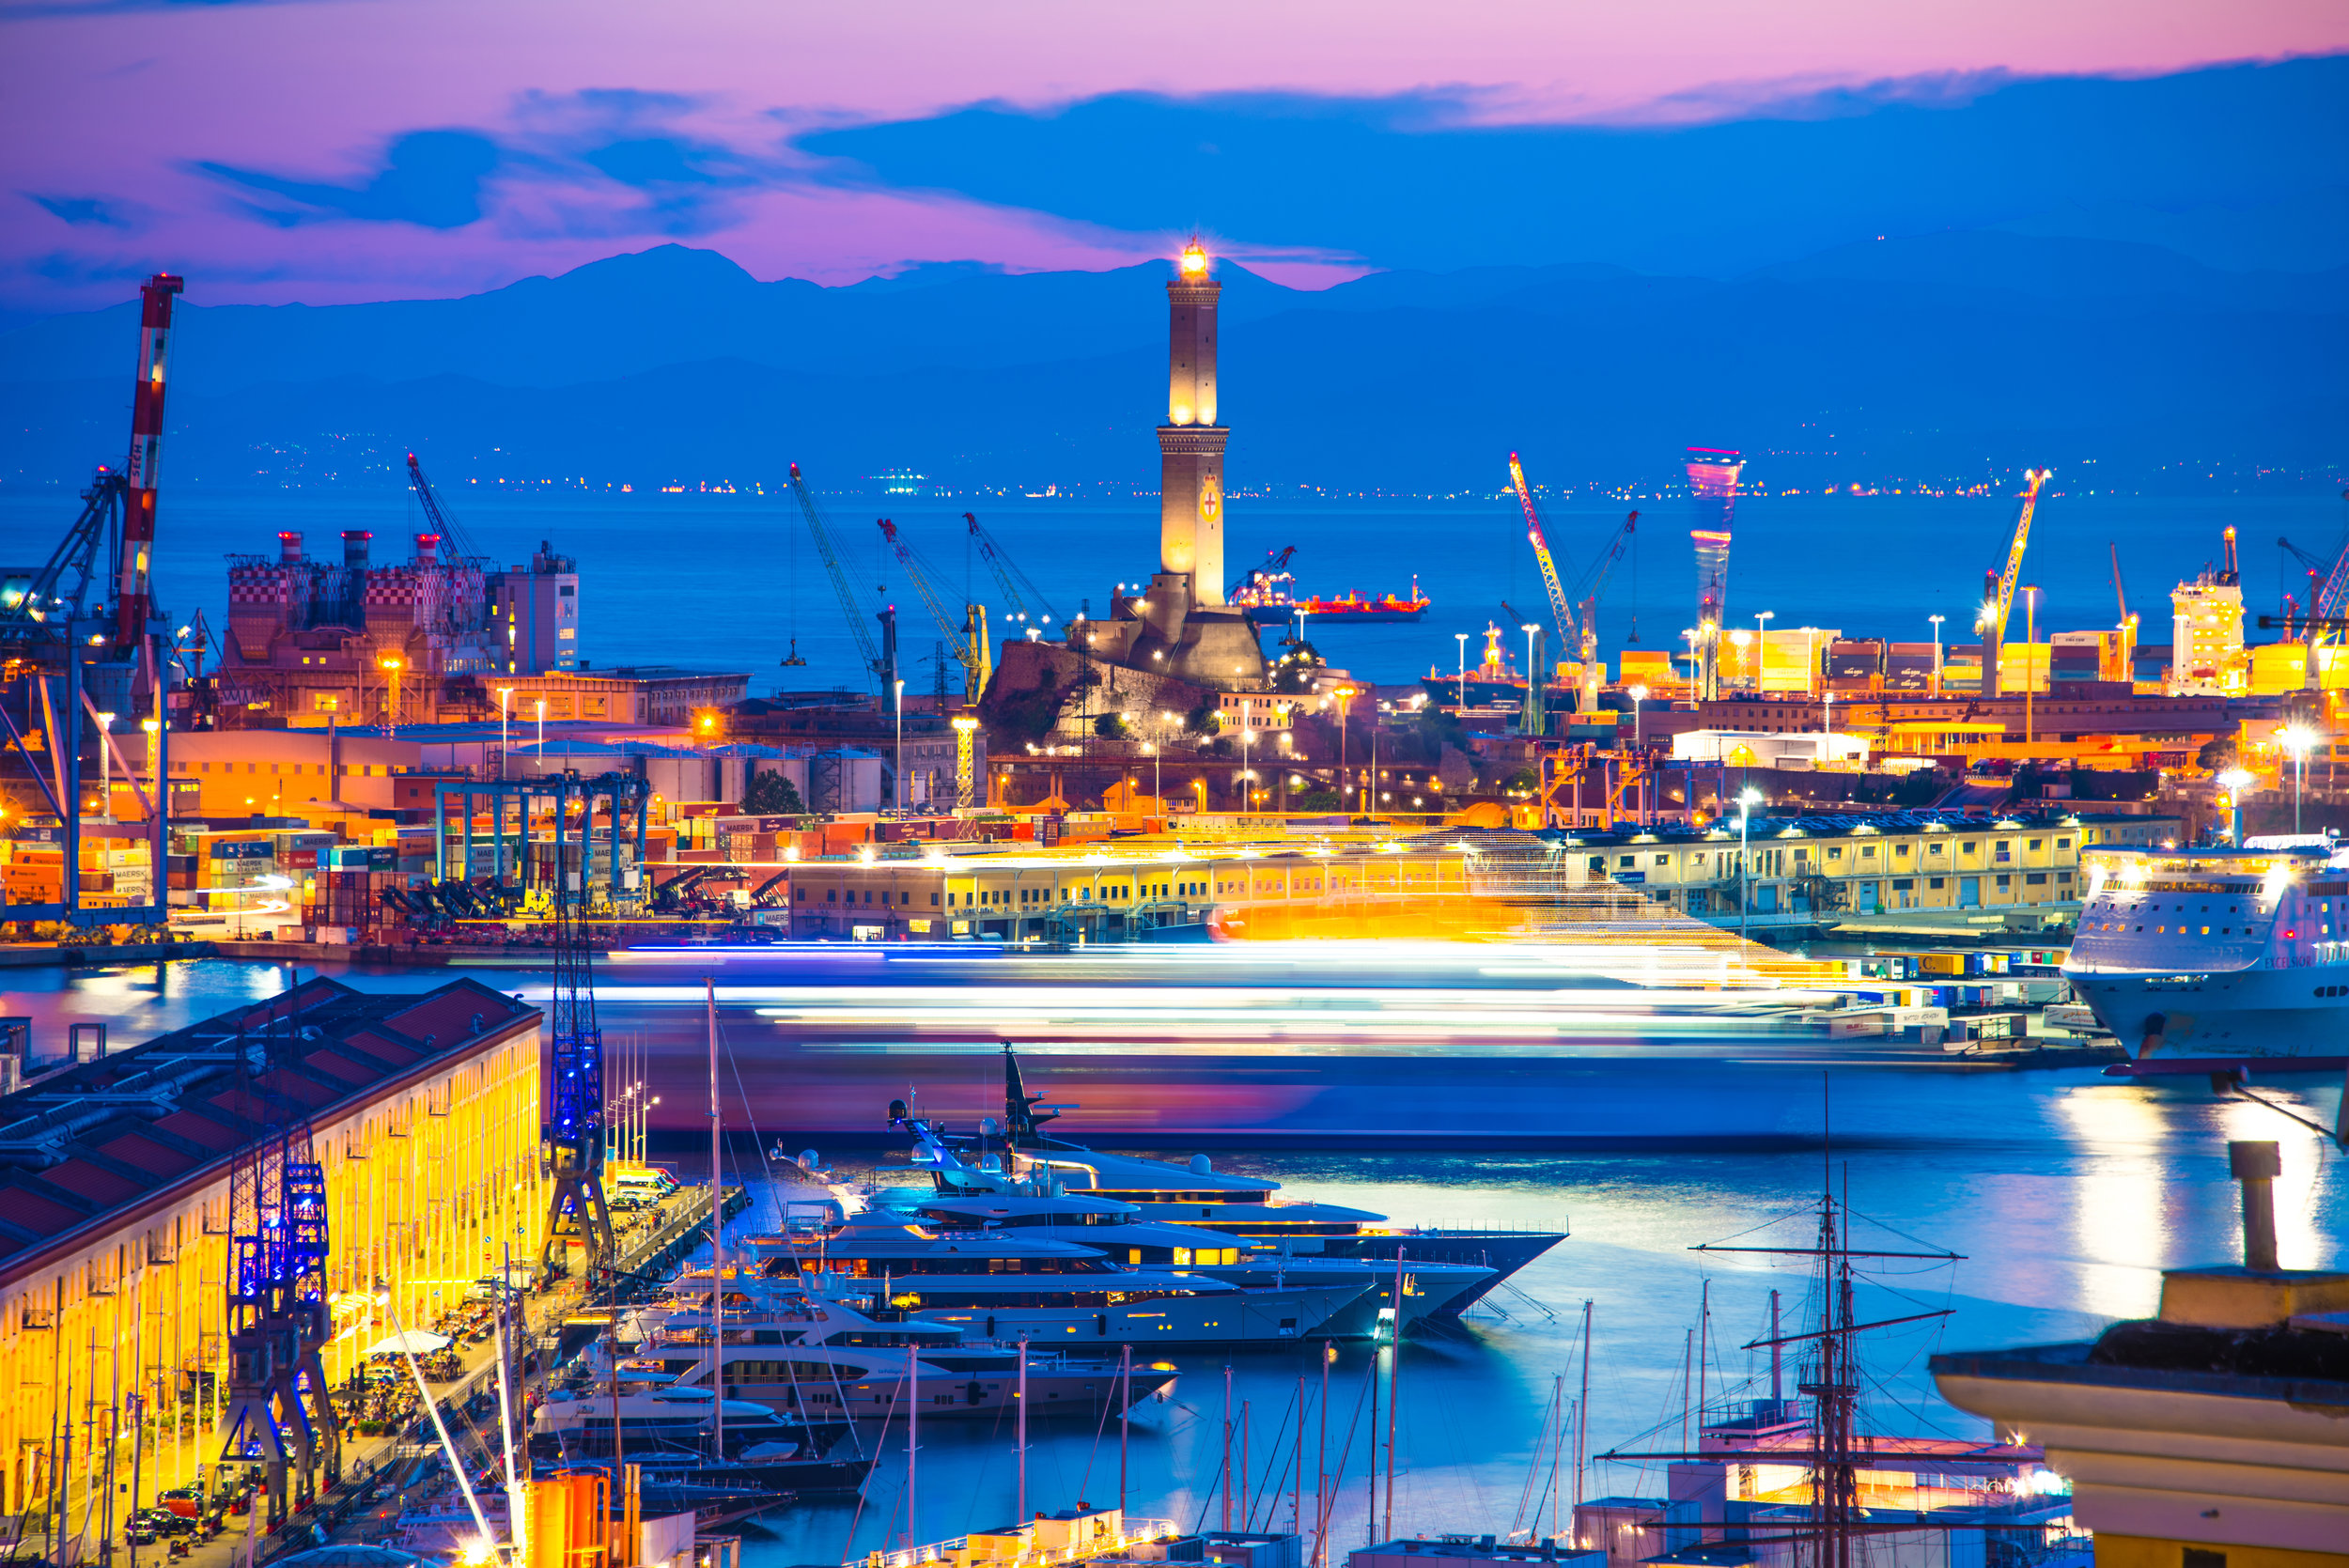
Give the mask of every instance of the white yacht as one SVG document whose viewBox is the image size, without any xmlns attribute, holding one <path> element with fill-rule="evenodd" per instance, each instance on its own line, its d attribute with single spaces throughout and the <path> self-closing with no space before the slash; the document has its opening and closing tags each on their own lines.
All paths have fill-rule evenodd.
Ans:
<svg viewBox="0 0 2349 1568">
<path fill-rule="evenodd" d="M 1147 1218 L 1138 1203 L 1065 1190 L 1058 1179 L 1018 1179 L 1005 1172 L 999 1158 L 973 1167 L 938 1139 L 926 1124 L 915 1123 L 917 1141 L 910 1170 L 933 1175 L 935 1188 L 879 1189 L 872 1198 L 877 1209 L 900 1211 L 912 1222 L 933 1226 L 953 1237 L 1003 1230 L 1096 1249 L 1128 1265 L 1212 1278 L 1251 1290 L 1277 1290 L 1298 1285 L 1356 1286 L 1360 1294 L 1310 1332 L 1316 1338 L 1375 1337 L 1407 1330 L 1491 1281 L 1496 1271 L 1482 1265 L 1376 1260 L 1328 1255 L 1294 1237 L 1245 1238 L 1190 1224 Z"/>
<path fill-rule="evenodd" d="M 1206 1273 L 1126 1264 L 1111 1256 L 1109 1248 L 999 1230 L 957 1229 L 875 1211 L 818 1231 L 747 1241 L 744 1250 L 785 1277 L 819 1280 L 826 1295 L 855 1287 L 877 1291 L 887 1305 L 997 1342 L 1099 1350 L 1128 1343 L 1147 1357 L 1165 1347 L 1276 1343 L 1311 1338 L 1344 1307 L 1371 1289 L 1372 1281 L 1356 1275 L 1331 1283 L 1287 1282 L 1249 1289 Z"/>
<path fill-rule="evenodd" d="M 708 1269 L 683 1275 L 671 1283 L 669 1299 L 629 1313 L 617 1350 L 599 1342 L 587 1351 L 592 1374 L 626 1388 L 707 1390 L 721 1385 L 729 1402 L 750 1400 L 819 1427 L 829 1420 L 879 1421 L 901 1416 L 910 1376 L 925 1420 L 998 1418 L 1010 1413 L 1017 1398 L 1019 1354 L 1017 1345 L 966 1343 L 965 1325 L 933 1320 L 874 1301 L 879 1285 L 834 1278 L 766 1281 L 729 1267 L 721 1295 L 723 1343 L 714 1343 Z M 1137 1404 L 1173 1385 L 1176 1370 L 1165 1361 L 1136 1359 L 1122 1373 L 1118 1355 L 1078 1357 L 1057 1345 L 1029 1352 L 1027 1376 L 1031 1415 L 1099 1413 L 1117 1408 L 1122 1395 Z"/>
<path fill-rule="evenodd" d="M 2252 838 L 2245 847 L 2170 851 L 2096 848 L 2086 857 L 2088 893 L 2063 973 L 2100 1023 L 2140 1058 L 2339 1057 L 2349 1053 L 2349 846 L 2328 838 Z"/>
<path fill-rule="evenodd" d="M 1105 1154 L 1041 1131 L 1069 1106 L 1050 1107 L 1026 1092 L 1016 1054 L 1004 1048 L 1004 1116 L 982 1120 L 977 1136 L 948 1138 L 941 1125 L 911 1117 L 902 1100 L 890 1105 L 891 1126 L 917 1132 L 916 1162 L 923 1158 L 921 1141 L 971 1150 L 972 1157 L 922 1167 L 943 1195 L 994 1190 L 1005 1177 L 1023 1184 L 1058 1183 L 1062 1190 L 1134 1204 L 1141 1219 L 1198 1229 L 1294 1258 L 1376 1260 L 1392 1275 L 1394 1263 L 1468 1265 L 1486 1274 L 1426 1311 L 1429 1316 L 1454 1317 L 1565 1237 L 1565 1232 L 1418 1228 L 1392 1224 L 1384 1215 L 1333 1204 L 1277 1197 L 1281 1184 L 1271 1179 L 1218 1172 L 1206 1154 L 1180 1164 Z"/>
</svg>

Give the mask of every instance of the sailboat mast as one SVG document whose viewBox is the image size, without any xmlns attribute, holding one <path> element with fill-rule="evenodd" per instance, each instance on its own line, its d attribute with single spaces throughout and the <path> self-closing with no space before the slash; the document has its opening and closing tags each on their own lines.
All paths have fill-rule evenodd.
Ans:
<svg viewBox="0 0 2349 1568">
<path fill-rule="evenodd" d="M 718 1043 L 714 996 L 714 978 L 705 976 L 711 1143 L 710 1189 L 711 1207 L 712 1281 L 710 1294 L 712 1348 L 717 1396 L 713 1412 L 713 1463 L 724 1462 L 724 1409 L 725 1389 L 723 1356 L 723 1288 L 722 1126 L 718 1069 Z"/>
</svg>

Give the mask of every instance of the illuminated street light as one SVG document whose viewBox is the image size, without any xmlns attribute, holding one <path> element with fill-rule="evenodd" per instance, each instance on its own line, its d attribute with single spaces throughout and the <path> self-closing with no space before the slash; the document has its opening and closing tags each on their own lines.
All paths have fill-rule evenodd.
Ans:
<svg viewBox="0 0 2349 1568">
<path fill-rule="evenodd" d="M 1741 791 L 1737 799 L 1741 808 L 1739 821 L 1740 842 L 1740 941 L 1746 939 L 1750 896 L 1750 863 L 1748 851 L 1750 841 L 1750 820 L 1752 807 L 1765 799 L 1759 790 L 1749 787 Z"/>
<path fill-rule="evenodd" d="M 2316 738 L 2312 732 L 2295 723 L 2279 730 L 2276 737 L 2279 745 L 2292 754 L 2295 764 L 2295 833 L 2302 831 L 2301 818 L 2306 758 Z"/>
</svg>

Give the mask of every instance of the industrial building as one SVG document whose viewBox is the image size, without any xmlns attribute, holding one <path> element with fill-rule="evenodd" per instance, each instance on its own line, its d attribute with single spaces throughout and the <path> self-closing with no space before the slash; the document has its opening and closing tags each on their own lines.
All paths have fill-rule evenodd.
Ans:
<svg viewBox="0 0 2349 1568">
<path fill-rule="evenodd" d="M 1469 893 L 1468 846 L 1419 840 L 1409 845 L 1346 836 L 1319 843 L 1187 843 L 1166 838 L 954 852 L 941 846 L 887 860 L 876 853 L 776 864 L 791 935 L 872 940 L 978 939 L 1134 940 L 1154 928 L 1198 925 L 1209 911 L 1241 922 L 1274 907 L 1295 914 L 1460 898 Z"/>
<path fill-rule="evenodd" d="M 1756 929 L 1813 924 L 1824 914 L 1874 915 L 1907 910 L 2062 912 L 2084 896 L 2080 851 L 2095 846 L 2155 846 L 2176 839 L 2182 825 L 2173 817 L 2037 810 L 1991 816 L 1932 811 L 1755 816 L 1741 829 L 1739 817 L 1727 815 L 1703 828 L 1579 831 L 1557 835 L 1569 862 L 1708 923 Z"/>
<path fill-rule="evenodd" d="M 367 994 L 316 977 L 283 995 L 235 1008 L 143 1045 L 75 1063 L 32 1061 L 24 1086 L 0 1099 L 0 1379 L 11 1391 L 0 1406 L 0 1513 L 65 1521 L 67 1533 L 101 1528 L 111 1507 L 142 1506 L 163 1489 L 194 1483 L 218 1459 L 239 1383 L 231 1368 L 232 1258 L 294 1178 L 271 1150 L 306 1152 L 327 1223 L 314 1284 L 324 1315 L 319 1354 L 326 1382 L 340 1384 L 392 1326 L 427 1326 L 506 1257 L 535 1258 L 545 1207 L 539 1166 L 539 1013 L 471 979 L 422 993 Z M 132 1476 L 135 1450 L 141 1497 L 117 1496 Z"/>
</svg>

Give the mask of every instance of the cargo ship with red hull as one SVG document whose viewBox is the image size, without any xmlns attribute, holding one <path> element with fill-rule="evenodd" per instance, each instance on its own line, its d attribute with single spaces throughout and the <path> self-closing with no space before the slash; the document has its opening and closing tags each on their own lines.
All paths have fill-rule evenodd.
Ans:
<svg viewBox="0 0 2349 1568">
<path fill-rule="evenodd" d="M 1388 594 L 1373 597 L 1350 591 L 1342 598 L 1293 597 L 1293 575 L 1283 570 L 1255 570 L 1227 597 L 1230 603 L 1242 609 L 1252 623 L 1276 626 L 1305 615 L 1309 624 L 1326 620 L 1353 625 L 1419 623 L 1433 603 L 1421 590 L 1415 575 L 1408 597 Z"/>
</svg>

